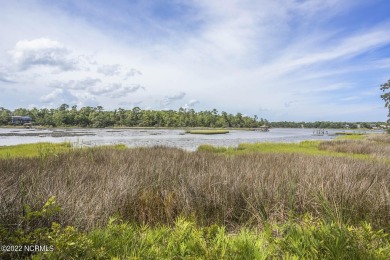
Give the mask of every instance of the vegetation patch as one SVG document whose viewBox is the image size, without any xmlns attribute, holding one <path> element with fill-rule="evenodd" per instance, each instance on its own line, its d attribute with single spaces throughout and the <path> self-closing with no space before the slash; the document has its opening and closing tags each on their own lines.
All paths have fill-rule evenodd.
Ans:
<svg viewBox="0 0 390 260">
<path fill-rule="evenodd" d="M 353 133 L 352 134 L 340 135 L 336 137 L 336 140 L 363 140 L 367 138 L 367 135 L 363 134 L 359 134 Z"/>
<path fill-rule="evenodd" d="M 37 244 L 53 246 L 54 250 L 35 254 L 28 252 L 2 252 L 1 258 L 23 258 L 27 257 L 55 259 L 165 258 L 232 259 L 245 257 L 249 259 L 286 258 L 319 259 L 388 259 L 390 255 L 389 236 L 390 221 L 388 217 L 390 196 L 388 190 L 390 164 L 377 160 L 363 160 L 340 155 L 358 155 L 370 158 L 387 155 L 390 139 L 385 135 L 369 136 L 366 140 L 337 140 L 326 142 L 311 141 L 288 144 L 267 143 L 263 144 L 243 144 L 236 148 L 221 148 L 202 145 L 198 152 L 187 152 L 177 148 L 153 147 L 125 149 L 123 145 L 69 150 L 54 156 L 38 156 L 26 158 L 8 156 L 0 160 L 0 244 L 5 245 Z M 236 155 L 222 157 L 219 153 Z"/>
<path fill-rule="evenodd" d="M 338 140 L 323 142 L 319 143 L 319 149 L 325 151 L 340 153 L 356 155 L 367 155 L 371 158 L 384 159 L 388 161 L 388 158 L 390 158 L 390 147 L 389 143 L 382 142 L 369 140 L 349 139 L 345 139 L 343 140 Z"/>
<path fill-rule="evenodd" d="M 3 158 L 5 159 L 10 158 L 21 158 L 36 157 L 45 158 L 49 156 L 57 155 L 61 153 L 66 153 L 71 151 L 75 149 L 70 142 L 59 143 L 41 142 L 42 143 L 26 144 L 17 145 L 9 146 L 0 146 L 0 159 Z M 85 148 L 81 147 L 77 148 L 78 150 L 99 149 L 113 149 L 122 150 L 127 149 L 127 146 L 123 144 L 118 144 L 114 145 L 105 145 L 93 147 L 89 147 Z"/>
<path fill-rule="evenodd" d="M 296 153 L 310 155 L 334 156 L 337 157 L 350 157 L 364 159 L 371 159 L 367 154 L 359 153 L 349 153 L 345 151 L 340 150 L 336 150 L 324 149 L 321 141 L 304 141 L 299 143 L 280 143 L 270 142 L 248 143 L 244 143 L 240 144 L 236 147 L 214 147 L 210 145 L 202 145 L 198 147 L 197 151 L 210 152 L 229 155 L 234 155 L 256 153 L 274 153 L 278 154 L 291 153 Z M 333 141 L 330 141 L 331 144 Z"/>
<path fill-rule="evenodd" d="M 364 133 L 354 132 L 336 132 L 335 135 L 350 136 L 364 135 Z"/>
<path fill-rule="evenodd" d="M 239 144 L 238 147 L 214 147 L 210 145 L 203 145 L 198 147 L 198 151 L 209 152 L 230 155 L 234 155 L 256 153 L 275 153 L 279 154 L 288 153 L 298 153 L 302 154 L 341 157 L 350 157 L 358 159 L 366 159 L 378 161 L 389 162 L 390 154 L 390 139 L 389 135 L 383 134 L 371 134 L 369 135 L 351 135 L 345 136 L 329 141 L 305 141 L 298 143 L 272 143 L 272 142 L 247 143 Z"/>
<path fill-rule="evenodd" d="M 318 149 L 319 141 L 305 141 L 298 143 L 279 143 L 271 142 L 247 143 L 239 144 L 236 151 L 251 152 L 277 153 L 293 153 L 316 154 L 323 154 Z"/>
<path fill-rule="evenodd" d="M 60 153 L 69 152 L 72 148 L 70 142 L 60 143 L 52 143 L 44 142 L 46 143 L 25 144 L 10 146 L 0 146 L 0 158 L 4 158 L 27 157 L 45 157 L 51 155 L 55 155 Z"/>
<path fill-rule="evenodd" d="M 390 144 L 390 134 L 372 134 L 367 136 L 367 140 L 372 141 L 374 141 L 380 144 Z"/>
<path fill-rule="evenodd" d="M 206 144 L 202 145 L 200 145 L 197 149 L 198 152 L 208 152 L 219 153 L 223 153 L 227 152 L 230 148 L 214 146 Z"/>
<path fill-rule="evenodd" d="M 220 225 L 200 226 L 195 222 L 179 216 L 172 225 L 151 226 L 143 224 L 130 223 L 117 218 L 111 218 L 104 227 L 96 228 L 88 232 L 82 231 L 71 226 L 65 227 L 54 221 L 49 221 L 60 209 L 55 203 L 55 198 L 51 197 L 38 211 L 28 211 L 20 227 L 16 230 L 12 230 L 0 225 L 0 242 L 4 245 L 34 245 L 45 244 L 48 249 L 43 252 L 30 252 L 26 250 L 14 251 L 1 250 L 0 257 L 12 259 L 30 258 L 35 259 L 171 259 L 265 259 L 273 258 L 280 259 L 384 259 L 390 258 L 390 241 L 388 235 L 382 230 L 374 230 L 369 223 L 363 222 L 356 226 L 347 225 L 314 218 L 308 214 L 300 218 L 285 223 L 269 222 L 262 228 L 250 228 L 242 227 L 234 232 L 227 231 L 225 227 Z M 34 221 L 40 224 L 31 225 Z"/>
<path fill-rule="evenodd" d="M 206 130 L 190 130 L 186 131 L 186 133 L 195 134 L 211 135 L 216 134 L 225 134 L 229 133 L 229 130 L 220 130 L 208 129 Z"/>
<path fill-rule="evenodd" d="M 0 223 L 7 223 L 11 226 L 20 222 L 19 218 L 23 213 L 24 204 L 28 204 L 33 210 L 39 208 L 44 200 L 54 195 L 65 210 L 60 213 L 61 224 L 74 225 L 79 228 L 88 229 L 104 225 L 110 216 L 118 214 L 126 221 L 153 225 L 173 222 L 179 216 L 193 217 L 201 225 L 219 224 L 233 229 L 243 225 L 262 225 L 265 220 L 287 221 L 291 212 L 298 215 L 309 213 L 316 217 L 323 217 L 352 224 L 365 220 L 377 227 L 385 228 L 389 226 L 388 209 L 389 194 L 387 188 L 390 181 L 390 165 L 371 160 L 360 160 L 352 158 L 328 156 L 316 156 L 294 153 L 250 153 L 233 156 L 221 156 L 217 154 L 201 152 L 190 153 L 179 149 L 159 147 L 126 149 L 120 150 L 107 147 L 103 149 L 83 149 L 41 158 L 16 158 L 0 160 L 0 196 L 1 200 Z"/>
</svg>

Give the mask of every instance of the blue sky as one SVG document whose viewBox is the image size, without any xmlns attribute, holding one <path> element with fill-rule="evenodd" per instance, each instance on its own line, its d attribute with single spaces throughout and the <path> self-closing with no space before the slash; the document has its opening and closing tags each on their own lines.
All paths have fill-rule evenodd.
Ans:
<svg viewBox="0 0 390 260">
<path fill-rule="evenodd" d="M 219 1 L 215 0 L 129 1 L 122 0 L 110 1 L 47 1 L 9 1 L 1 0 L 0 18 L 0 106 L 12 109 L 19 107 L 57 107 L 64 103 L 81 107 L 102 105 L 107 111 L 121 107 L 127 109 L 137 106 L 143 109 L 165 109 L 192 108 L 198 111 L 215 109 L 234 114 L 238 112 L 251 116 L 255 115 L 273 121 L 386 121 L 387 111 L 380 97 L 379 85 L 390 79 L 390 1 L 384 0 L 256 0 L 235 0 Z"/>
</svg>

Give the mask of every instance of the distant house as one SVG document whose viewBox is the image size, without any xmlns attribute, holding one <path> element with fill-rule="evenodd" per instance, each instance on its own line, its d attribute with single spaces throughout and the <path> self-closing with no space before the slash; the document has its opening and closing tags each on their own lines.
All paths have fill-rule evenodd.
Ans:
<svg viewBox="0 0 390 260">
<path fill-rule="evenodd" d="M 28 116 L 12 116 L 12 124 L 17 125 L 31 124 L 32 120 L 32 118 Z"/>
</svg>

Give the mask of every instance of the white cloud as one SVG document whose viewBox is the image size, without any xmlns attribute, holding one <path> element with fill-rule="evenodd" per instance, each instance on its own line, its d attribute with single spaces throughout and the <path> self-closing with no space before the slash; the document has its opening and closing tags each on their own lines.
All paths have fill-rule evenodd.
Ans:
<svg viewBox="0 0 390 260">
<path fill-rule="evenodd" d="M 110 84 L 102 86 L 95 87 L 91 87 L 87 90 L 92 94 L 99 95 L 110 93 L 114 91 L 122 88 L 122 85 L 118 83 L 114 83 L 116 84 Z"/>
<path fill-rule="evenodd" d="M 191 99 L 188 103 L 189 106 L 191 107 L 195 105 L 201 103 L 199 101 L 195 99 Z"/>
<path fill-rule="evenodd" d="M 110 95 L 110 97 L 115 98 L 119 98 L 124 97 L 131 93 L 133 93 L 140 89 L 146 89 L 140 85 L 131 85 L 129 86 L 125 86 L 118 88 L 115 92 Z"/>
<path fill-rule="evenodd" d="M 109 84 L 101 86 L 95 87 L 90 87 L 88 88 L 88 92 L 95 95 L 101 95 L 108 94 L 112 98 L 118 98 L 127 96 L 127 94 L 135 92 L 140 89 L 146 89 L 140 85 L 129 85 L 123 86 L 122 84 L 118 83 L 112 83 L 114 84 Z"/>
<path fill-rule="evenodd" d="M 41 97 L 40 100 L 41 102 L 46 103 L 52 103 L 55 101 L 61 103 L 77 103 L 77 97 L 70 92 L 70 91 L 62 89 L 55 89 L 50 93 Z"/>
<path fill-rule="evenodd" d="M 390 26 L 383 20 L 379 26 L 367 25 L 351 26 L 337 23 L 340 17 L 352 12 L 357 5 L 369 4 L 369 1 L 313 0 L 309 1 L 281 0 L 183 1 L 179 3 L 190 8 L 186 17 L 176 21 L 156 20 L 149 8 L 155 4 L 133 5 L 133 18 L 123 11 L 129 7 L 127 3 L 119 1 L 103 11 L 101 4 L 74 2 L 80 12 L 70 16 L 65 7 L 42 2 L 20 3 L 10 1 L 2 5 L 0 31 L 1 35 L 7 35 L 0 43 L 0 58 L 6 69 L 0 69 L 0 87 L 15 81 L 11 87 L 22 92 L 32 91 L 35 95 L 26 95 L 26 100 L 35 104 L 41 95 L 43 100 L 60 103 L 63 95 L 59 90 L 68 90 L 80 104 L 88 102 L 115 109 L 122 104 L 141 102 L 144 107 L 163 107 L 169 109 L 177 109 L 176 102 L 202 110 L 215 108 L 230 113 L 257 114 L 261 112 L 267 115 L 267 119 L 316 119 L 324 110 L 330 119 L 340 117 L 345 101 L 341 98 L 353 96 L 360 97 L 360 110 L 376 102 L 375 95 L 365 95 L 364 90 L 377 87 L 387 76 L 390 60 L 378 51 L 390 44 Z M 23 105 L 15 93 L 11 103 Z M 368 118 L 381 118 L 380 112 L 375 111 Z M 83 17 L 91 12 L 96 16 Z M 147 86 L 147 90 L 141 92 L 142 86 Z M 259 106 L 268 109 L 259 111 Z M 6 100 L 0 97 L 0 104 Z M 49 86 L 51 93 L 46 94 Z M 193 100 L 183 99 L 190 96 Z"/>
<path fill-rule="evenodd" d="M 191 99 L 190 101 L 183 106 L 181 107 L 184 108 L 186 110 L 194 107 L 195 105 L 200 103 L 199 101 L 195 99 Z"/>
<path fill-rule="evenodd" d="M 116 65 L 103 65 L 99 66 L 97 72 L 98 72 L 105 75 L 106 76 L 113 76 L 120 75 L 121 71 L 121 66 L 118 64 L 114 64 Z"/>
<path fill-rule="evenodd" d="M 349 96 L 342 98 L 339 100 L 344 101 L 351 101 L 360 99 L 360 97 L 358 96 Z"/>
<path fill-rule="evenodd" d="M 140 71 L 133 68 L 129 70 L 126 74 L 124 78 L 124 80 L 126 80 L 131 77 L 132 77 L 139 75 L 143 75 L 142 74 Z"/>
<path fill-rule="evenodd" d="M 57 81 L 52 82 L 48 84 L 48 87 L 55 88 L 66 89 L 81 90 L 85 90 L 85 89 L 94 87 L 96 84 L 101 83 L 101 80 L 97 78 L 87 78 L 83 80 L 70 80 L 65 82 Z"/>
<path fill-rule="evenodd" d="M 16 81 L 16 80 L 12 74 L 13 73 L 8 72 L 6 68 L 2 67 L 0 67 L 0 82 L 7 83 L 15 83 Z"/>
<path fill-rule="evenodd" d="M 26 70 L 32 67 L 37 66 L 47 66 L 56 68 L 64 71 L 73 70 L 77 70 L 77 62 L 70 57 L 70 51 L 58 42 L 47 38 L 38 38 L 38 39 L 18 41 L 15 46 L 15 47 L 10 53 L 12 56 L 14 61 L 18 66 L 22 70 Z"/>
<path fill-rule="evenodd" d="M 185 92 L 180 92 L 171 96 L 165 96 L 165 98 L 161 101 L 161 105 L 163 106 L 167 106 L 176 101 L 183 99 L 186 94 Z"/>
</svg>

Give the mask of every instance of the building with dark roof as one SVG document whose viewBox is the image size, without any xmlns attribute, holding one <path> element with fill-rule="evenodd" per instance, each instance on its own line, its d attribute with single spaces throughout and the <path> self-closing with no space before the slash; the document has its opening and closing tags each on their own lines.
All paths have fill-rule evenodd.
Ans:
<svg viewBox="0 0 390 260">
<path fill-rule="evenodd" d="M 17 125 L 31 124 L 32 120 L 32 118 L 28 116 L 12 116 L 12 124 Z"/>
</svg>

